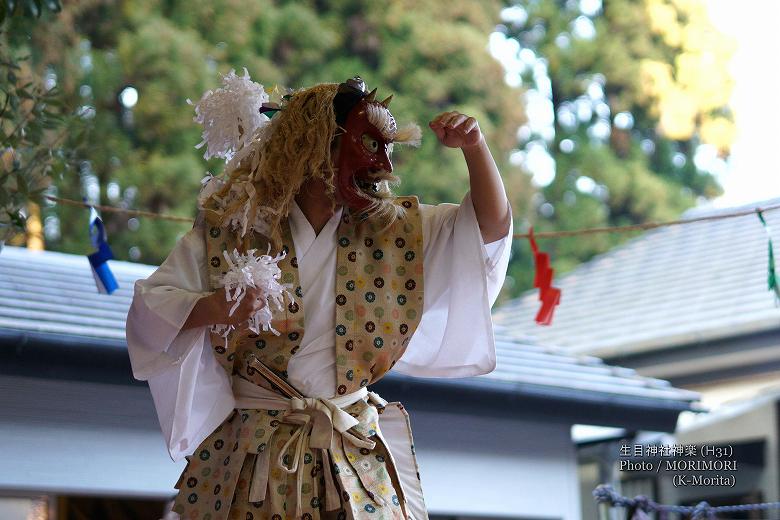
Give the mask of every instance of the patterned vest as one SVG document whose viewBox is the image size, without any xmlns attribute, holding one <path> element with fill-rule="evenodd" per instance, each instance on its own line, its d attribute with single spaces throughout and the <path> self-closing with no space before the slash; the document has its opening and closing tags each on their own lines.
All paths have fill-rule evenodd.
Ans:
<svg viewBox="0 0 780 520">
<path fill-rule="evenodd" d="M 406 214 L 383 232 L 377 223 L 369 220 L 358 223 L 345 211 L 338 228 L 337 266 L 335 294 L 336 308 L 336 394 L 341 395 L 353 392 L 380 379 L 402 355 L 419 323 L 423 307 L 422 225 L 417 197 L 398 197 L 395 202 L 405 208 Z M 244 328 L 236 330 L 225 339 L 212 334 L 212 344 L 218 360 L 229 374 L 235 373 L 269 389 L 269 383 L 247 364 L 247 359 L 253 355 L 283 378 L 287 379 L 287 368 L 290 358 L 299 350 L 304 331 L 304 312 L 295 251 L 288 223 L 283 223 L 282 251 L 288 253 L 279 263 L 283 282 L 294 288 L 294 301 L 285 300 L 284 310 L 273 312 L 273 325 L 280 335 L 269 332 L 254 334 Z M 213 215 L 206 211 L 206 242 L 211 287 L 224 271 L 223 251 L 254 249 L 263 252 L 267 250 L 267 240 L 260 235 L 253 235 L 246 249 L 235 234 L 214 224 Z"/>
</svg>

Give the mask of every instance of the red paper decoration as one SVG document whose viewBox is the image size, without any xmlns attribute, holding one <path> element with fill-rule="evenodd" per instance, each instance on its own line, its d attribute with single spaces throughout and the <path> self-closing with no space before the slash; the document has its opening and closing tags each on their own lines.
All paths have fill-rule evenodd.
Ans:
<svg viewBox="0 0 780 520">
<path fill-rule="evenodd" d="M 555 307 L 560 303 L 561 295 L 561 290 L 552 286 L 554 271 L 550 266 L 550 258 L 548 253 L 540 252 L 533 236 L 533 229 L 531 226 L 528 237 L 534 257 L 535 265 L 535 270 L 534 287 L 539 289 L 539 298 L 541 302 L 541 307 L 535 318 L 536 323 L 542 325 L 550 325 L 552 320 Z"/>
</svg>

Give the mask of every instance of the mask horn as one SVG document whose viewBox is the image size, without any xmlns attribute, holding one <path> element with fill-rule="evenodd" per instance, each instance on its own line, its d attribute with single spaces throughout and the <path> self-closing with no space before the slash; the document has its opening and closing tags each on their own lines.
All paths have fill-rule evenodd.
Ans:
<svg viewBox="0 0 780 520">
<path fill-rule="evenodd" d="M 376 88 L 372 90 L 365 98 L 367 102 L 374 102 L 377 90 L 377 88 Z"/>
<path fill-rule="evenodd" d="M 380 103 L 387 109 L 393 97 L 393 95 L 392 94 Z"/>
</svg>

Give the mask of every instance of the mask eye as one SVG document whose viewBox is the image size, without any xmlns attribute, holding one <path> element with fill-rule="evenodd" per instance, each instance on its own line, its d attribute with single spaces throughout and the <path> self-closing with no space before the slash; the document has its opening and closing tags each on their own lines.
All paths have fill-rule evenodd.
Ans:
<svg viewBox="0 0 780 520">
<path fill-rule="evenodd" d="M 377 153 L 379 149 L 379 142 L 368 134 L 362 134 L 362 141 L 363 145 L 369 152 L 373 153 Z"/>
</svg>

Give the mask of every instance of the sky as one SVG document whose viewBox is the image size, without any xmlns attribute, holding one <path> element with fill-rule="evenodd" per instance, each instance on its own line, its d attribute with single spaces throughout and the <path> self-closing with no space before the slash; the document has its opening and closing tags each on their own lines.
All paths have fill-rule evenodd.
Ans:
<svg viewBox="0 0 780 520">
<path fill-rule="evenodd" d="M 746 204 L 780 196 L 780 70 L 780 31 L 776 23 L 780 18 L 780 3 L 776 0 L 706 0 L 712 22 L 722 31 L 735 39 L 737 48 L 731 63 L 731 70 L 736 82 L 731 103 L 735 113 L 738 134 L 726 171 L 719 179 L 726 193 L 714 203 L 723 207 Z"/>
</svg>

